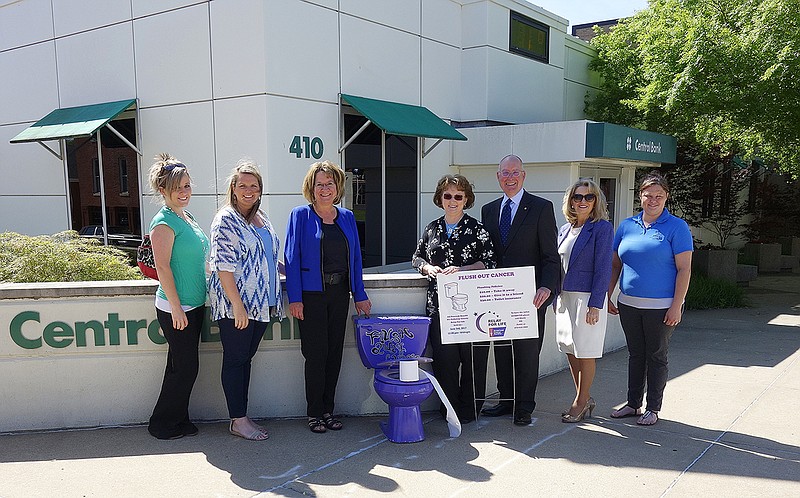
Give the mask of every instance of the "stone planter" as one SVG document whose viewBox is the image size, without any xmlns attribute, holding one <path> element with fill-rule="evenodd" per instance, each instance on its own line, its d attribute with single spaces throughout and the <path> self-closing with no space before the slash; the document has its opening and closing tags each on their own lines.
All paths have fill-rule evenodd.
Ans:
<svg viewBox="0 0 800 498">
<path fill-rule="evenodd" d="M 781 244 L 775 243 L 747 243 L 744 247 L 744 253 L 749 259 L 755 262 L 758 267 L 759 273 L 780 272 L 781 268 Z"/>
<path fill-rule="evenodd" d="M 700 249 L 694 251 L 692 255 L 692 272 L 701 274 L 711 278 L 720 279 L 735 283 L 737 280 L 737 258 L 738 254 L 736 250 L 712 249 Z"/>
</svg>

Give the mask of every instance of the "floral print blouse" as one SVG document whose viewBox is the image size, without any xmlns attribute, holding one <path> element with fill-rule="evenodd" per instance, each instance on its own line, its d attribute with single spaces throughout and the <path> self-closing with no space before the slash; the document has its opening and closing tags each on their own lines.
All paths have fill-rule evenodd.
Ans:
<svg viewBox="0 0 800 498">
<path fill-rule="evenodd" d="M 466 266 L 480 261 L 488 268 L 494 268 L 496 264 L 496 258 L 490 236 L 478 220 L 465 213 L 451 234 L 447 235 L 445 220 L 443 216 L 426 225 L 413 256 L 412 264 L 415 269 L 421 273 L 424 266 L 429 264 L 443 268 L 450 266 Z M 436 281 L 435 277 L 428 276 L 427 304 L 426 309 L 428 316 L 432 315 L 438 311 L 438 299 Z"/>
</svg>

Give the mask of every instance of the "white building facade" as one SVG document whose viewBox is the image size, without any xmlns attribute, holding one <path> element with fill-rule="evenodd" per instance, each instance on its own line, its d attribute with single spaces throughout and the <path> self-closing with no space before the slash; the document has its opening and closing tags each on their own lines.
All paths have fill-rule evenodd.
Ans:
<svg viewBox="0 0 800 498">
<path fill-rule="evenodd" d="M 437 181 L 444 173 L 462 173 L 474 183 L 477 200 L 471 214 L 501 193 L 495 176 L 499 159 L 512 152 L 522 157 L 528 170 L 526 189 L 553 201 L 558 222 L 564 189 L 580 177 L 594 177 L 606 193 L 615 223 L 632 212 L 634 169 L 674 161 L 675 143 L 671 137 L 583 119 L 584 98 L 599 86 L 588 66 L 594 54 L 588 44 L 566 34 L 568 21 L 522 0 L 0 0 L 0 172 L 0 231 L 45 234 L 98 225 L 139 236 L 159 206 L 147 189 L 146 173 L 156 153 L 169 152 L 188 165 L 195 189 L 189 209 L 205 228 L 224 201 L 227 175 L 240 157 L 250 157 L 261 165 L 265 186 L 262 206 L 281 233 L 292 208 L 305 202 L 300 184 L 312 161 L 327 159 L 343 165 L 349 176 L 344 204 L 357 214 L 365 264 L 372 273 L 407 268 L 421 228 L 442 213 L 430 200 Z M 152 308 L 152 282 L 0 285 L 0 363 L 5 364 L 2 398 L 8 400 L 1 431 L 143 422 L 159 387 L 165 347 Z M 298 416 L 304 412 L 299 340 L 289 319 L 274 323 L 254 364 L 253 416 Z M 424 313 L 424 283 L 418 275 L 368 275 L 367 281 L 375 313 Z M 386 409 L 371 388 L 372 374 L 362 367 L 349 332 L 336 409 L 347 414 L 373 413 Z M 202 421 L 226 417 L 218 380 L 220 349 L 211 324 L 201 347 L 201 374 L 193 395 L 191 412 Z M 542 351 L 542 375 L 564 368 L 567 362 L 550 339 Z M 610 321 L 605 350 L 618 349 L 625 341 L 617 320 Z M 64 387 L 49 381 L 57 377 L 90 379 Z M 120 382 L 139 395 L 120 400 Z M 66 409 L 49 410 L 54 399 Z"/>
<path fill-rule="evenodd" d="M 87 2 L 64 0 L 24 0 L 0 4 L 0 133 L 0 230 L 41 235 L 101 223 L 140 235 L 157 208 L 146 187 L 146 173 L 156 153 L 168 151 L 189 166 L 195 187 L 189 210 L 207 227 L 223 201 L 226 175 L 240 157 L 250 157 L 261 165 L 265 180 L 264 208 L 277 227 L 284 227 L 291 208 L 303 202 L 300 183 L 311 162 L 325 158 L 343 165 L 353 180 L 346 203 L 362 220 L 365 259 L 370 267 L 407 261 L 421 227 L 439 214 L 429 199 L 439 176 L 460 171 L 476 184 L 476 208 L 499 193 L 493 171 L 501 157 L 514 151 L 536 170 L 529 174 L 527 188 L 555 201 L 558 214 L 562 190 L 578 176 L 612 177 L 617 195 L 630 191 L 633 166 L 656 165 L 661 159 L 586 158 L 582 123 L 572 127 L 579 135 L 546 134 L 548 141 L 534 151 L 547 125 L 512 143 L 517 127 L 497 124 L 552 123 L 561 131 L 563 122 L 583 119 L 584 96 L 596 88 L 596 78 L 586 67 L 594 54 L 589 45 L 566 34 L 568 21 L 523 0 L 110 0 Z M 142 154 L 133 152 L 102 127 L 103 154 L 97 154 L 96 137 L 58 132 L 39 142 L 10 143 L 52 111 L 128 100 L 134 102 L 109 122 Z M 467 142 L 418 137 L 414 128 L 396 134 L 372 125 L 342 149 L 368 118 L 353 108 L 343 95 L 426 108 L 469 138 Z M 554 155 L 547 151 L 568 149 L 575 153 Z"/>
</svg>

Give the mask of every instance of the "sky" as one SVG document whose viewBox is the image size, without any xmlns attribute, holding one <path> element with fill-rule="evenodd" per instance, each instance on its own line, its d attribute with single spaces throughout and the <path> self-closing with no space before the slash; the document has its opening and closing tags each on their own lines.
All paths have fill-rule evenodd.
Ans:
<svg viewBox="0 0 800 498">
<path fill-rule="evenodd" d="M 530 2 L 560 16 L 569 20 L 570 30 L 573 25 L 619 18 L 632 15 L 637 11 L 647 8 L 648 0 L 527 0 Z"/>
</svg>

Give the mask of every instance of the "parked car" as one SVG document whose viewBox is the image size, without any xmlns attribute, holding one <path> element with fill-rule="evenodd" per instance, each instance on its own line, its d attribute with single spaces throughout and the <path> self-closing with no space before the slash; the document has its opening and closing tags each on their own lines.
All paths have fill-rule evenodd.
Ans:
<svg viewBox="0 0 800 498">
<path fill-rule="evenodd" d="M 129 227 L 123 227 L 109 226 L 109 230 L 108 241 L 109 245 L 113 245 L 129 247 L 136 247 L 141 243 L 142 237 L 131 233 L 127 233 Z M 100 225 L 91 225 L 81 228 L 78 233 L 80 237 L 94 238 L 102 242 L 103 240 L 103 227 Z"/>
</svg>

